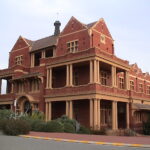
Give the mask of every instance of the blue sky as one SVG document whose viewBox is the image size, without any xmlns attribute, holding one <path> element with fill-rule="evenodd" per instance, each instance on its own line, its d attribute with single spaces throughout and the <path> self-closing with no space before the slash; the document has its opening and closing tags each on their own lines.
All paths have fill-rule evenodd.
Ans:
<svg viewBox="0 0 150 150">
<path fill-rule="evenodd" d="M 20 35 L 29 39 L 34 40 L 53 34 L 54 29 L 53 24 L 57 17 L 57 12 L 59 12 L 58 19 L 62 22 L 61 31 L 72 15 L 74 16 L 79 20 L 84 23 L 89 23 L 97 20 L 103 17 L 115 41 L 115 54 L 119 57 L 123 59 L 129 60 L 131 64 L 136 62 L 143 71 L 144 72 L 150 72 L 150 21 L 150 0 L 0 0 L 0 32 L 1 33 L 0 40 L 0 69 L 6 68 L 8 64 L 8 60 L 9 52 L 13 46 Z"/>
</svg>

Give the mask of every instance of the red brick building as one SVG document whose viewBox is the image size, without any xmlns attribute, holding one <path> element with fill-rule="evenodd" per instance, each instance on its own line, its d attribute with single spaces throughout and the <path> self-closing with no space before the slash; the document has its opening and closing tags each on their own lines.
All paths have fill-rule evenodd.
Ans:
<svg viewBox="0 0 150 150">
<path fill-rule="evenodd" d="M 141 71 L 136 64 L 130 65 L 128 61 L 118 58 L 114 53 L 114 41 L 103 19 L 89 24 L 84 24 L 72 17 L 64 28 L 62 32 L 59 31 L 60 24 L 59 20 L 54 23 L 55 27 L 54 35 L 35 41 L 29 40 L 20 36 L 10 52 L 9 61 L 9 67 L 6 69 L 0 70 L 0 81 L 5 80 L 7 81 L 7 85 L 6 94 L 0 94 L 0 108 L 14 109 L 14 100 L 17 100 L 16 112 L 26 112 L 30 113 L 36 109 L 45 112 L 46 120 L 49 120 L 57 118 L 64 114 L 79 121 L 82 124 L 97 130 L 104 127 L 108 127 L 113 129 L 124 128 L 131 128 L 140 129 L 143 121 L 145 121 L 150 113 L 150 75 Z"/>
</svg>

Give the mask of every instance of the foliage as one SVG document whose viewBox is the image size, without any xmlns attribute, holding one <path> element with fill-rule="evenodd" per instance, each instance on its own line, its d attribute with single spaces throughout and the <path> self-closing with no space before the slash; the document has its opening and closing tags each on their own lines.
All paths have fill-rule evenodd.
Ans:
<svg viewBox="0 0 150 150">
<path fill-rule="evenodd" d="M 5 125 L 7 120 L 5 119 L 1 119 L 0 122 L 0 130 L 2 130 Z"/>
<path fill-rule="evenodd" d="M 15 114 L 10 110 L 4 109 L 0 109 L 0 120 L 3 119 L 7 119 L 11 118 L 12 114 L 13 115 Z"/>
<path fill-rule="evenodd" d="M 64 130 L 63 123 L 62 125 L 59 121 L 53 120 L 52 121 L 48 121 L 46 124 L 45 128 L 45 132 L 63 132 Z"/>
<path fill-rule="evenodd" d="M 36 111 L 33 111 L 31 116 L 30 117 L 29 115 L 30 119 L 35 120 L 43 120 L 44 122 L 45 117 L 43 112 L 38 111 L 34 110 Z"/>
<path fill-rule="evenodd" d="M 78 132 L 76 133 L 83 134 L 90 134 L 91 132 L 89 129 L 83 126 L 80 126 L 80 128 Z"/>
<path fill-rule="evenodd" d="M 24 134 L 28 134 L 30 130 L 30 126 L 28 122 L 24 120 L 16 119 L 17 120 L 13 119 L 9 119 L 11 120 L 7 120 L 4 127 L 3 126 L 3 130 L 4 134 L 9 135 L 15 135 Z"/>
<path fill-rule="evenodd" d="M 64 132 L 69 133 L 75 133 L 76 131 L 74 126 L 70 123 L 64 123 L 63 127 L 64 125 Z"/>
<path fill-rule="evenodd" d="M 38 120 L 30 120 L 30 124 L 32 132 L 33 131 L 37 131 L 44 132 L 46 127 L 46 123 L 44 121 Z"/>
</svg>

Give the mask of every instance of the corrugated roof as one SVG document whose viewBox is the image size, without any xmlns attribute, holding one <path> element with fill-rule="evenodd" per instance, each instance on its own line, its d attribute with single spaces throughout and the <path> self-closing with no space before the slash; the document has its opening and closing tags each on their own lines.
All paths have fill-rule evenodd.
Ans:
<svg viewBox="0 0 150 150">
<path fill-rule="evenodd" d="M 57 40 L 58 36 L 55 36 L 54 35 L 40 39 L 36 41 L 33 42 L 35 43 L 33 43 L 31 51 L 35 51 L 40 49 L 45 48 L 47 47 L 56 45 Z"/>
</svg>

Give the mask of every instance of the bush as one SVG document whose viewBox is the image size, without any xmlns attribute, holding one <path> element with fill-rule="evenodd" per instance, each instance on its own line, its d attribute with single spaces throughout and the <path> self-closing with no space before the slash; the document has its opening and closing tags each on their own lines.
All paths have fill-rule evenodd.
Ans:
<svg viewBox="0 0 150 150">
<path fill-rule="evenodd" d="M 90 134 L 91 133 L 89 129 L 83 126 L 80 126 L 80 128 L 78 132 L 76 133 L 83 134 Z"/>
<path fill-rule="evenodd" d="M 75 133 L 75 131 L 76 133 L 75 128 L 72 124 L 68 123 L 64 123 L 64 132 L 69 133 Z"/>
<path fill-rule="evenodd" d="M 124 132 L 124 136 L 136 136 L 137 135 L 136 132 L 130 129 L 125 129 Z"/>
<path fill-rule="evenodd" d="M 8 119 L 14 114 L 11 110 L 3 109 L 4 110 L 0 110 L 0 120 L 3 119 L 1 120 L 5 119 Z"/>
<path fill-rule="evenodd" d="M 63 132 L 64 131 L 63 124 L 62 124 L 59 122 L 55 120 L 54 120 L 47 122 L 45 126 L 45 132 Z"/>
<path fill-rule="evenodd" d="M 2 130 L 3 129 L 5 125 L 7 120 L 6 119 L 2 119 L 1 121 L 0 119 L 0 130 Z"/>
<path fill-rule="evenodd" d="M 46 123 L 44 121 L 38 120 L 28 120 L 31 127 L 31 130 L 34 131 L 39 131 L 44 132 L 45 130 Z"/>
<path fill-rule="evenodd" d="M 12 120 L 7 120 L 4 127 L 3 126 L 3 130 L 4 134 L 9 135 L 17 135 L 24 134 L 28 134 L 30 130 L 30 126 L 28 122 L 24 120 L 18 120 L 20 119 L 14 120 L 16 119 L 10 119 Z"/>
</svg>

